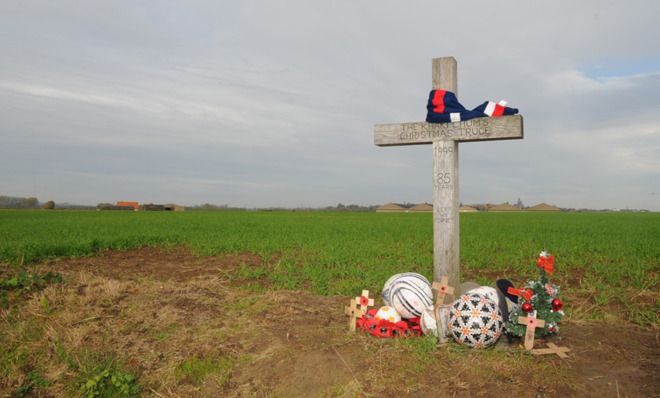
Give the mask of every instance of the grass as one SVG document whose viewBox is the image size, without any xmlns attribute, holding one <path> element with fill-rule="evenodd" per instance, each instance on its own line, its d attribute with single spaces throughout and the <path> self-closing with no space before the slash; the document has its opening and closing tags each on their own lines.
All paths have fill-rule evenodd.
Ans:
<svg viewBox="0 0 660 398">
<path fill-rule="evenodd" d="M 49 387 L 50 384 L 43 376 L 39 371 L 33 370 L 28 373 L 24 384 L 19 387 L 14 393 L 15 397 L 22 397 L 29 396 L 31 392 L 37 388 L 44 388 Z"/>
<path fill-rule="evenodd" d="M 406 352 L 413 357 L 414 360 L 411 369 L 414 373 L 421 374 L 430 364 L 432 362 L 437 359 L 435 355 L 437 350 L 437 338 L 431 335 L 426 335 L 419 338 L 402 339 L 396 340 L 397 345 Z"/>
<path fill-rule="evenodd" d="M 199 386 L 224 386 L 228 381 L 234 364 L 250 359 L 246 356 L 226 354 L 219 349 L 227 338 L 234 336 L 231 325 L 224 329 L 224 316 L 220 316 L 220 306 L 205 306 L 210 300 L 198 292 L 221 290 L 222 283 L 214 278 L 195 280 L 182 286 L 178 280 L 167 281 L 147 279 L 140 282 L 140 291 L 135 290 L 138 282 L 117 280 L 74 270 L 65 272 L 62 283 L 50 284 L 39 290 L 33 290 L 9 308 L 0 311 L 0 396 L 136 397 L 148 387 L 163 383 L 169 386 L 181 385 L 190 392 Z M 242 300 L 228 298 L 228 302 L 244 303 L 234 311 L 221 312 L 235 319 L 246 309 L 257 311 L 262 305 L 248 297 Z M 182 303 L 195 302 L 195 315 L 205 321 L 189 322 L 190 310 Z M 178 353 L 183 346 L 189 351 Z M 83 293 L 79 286 L 87 286 Z M 192 335 L 194 348 L 190 348 Z M 221 333 L 228 334 L 223 340 Z"/>
<path fill-rule="evenodd" d="M 432 277 L 432 214 L 321 213 L 317 212 L 185 212 L 180 213 L 138 212 L 84 212 L 0 211 L 0 261 L 9 264 L 5 269 L 56 257 L 93 255 L 104 249 L 122 250 L 146 246 L 187 246 L 200 255 L 250 252 L 264 259 L 260 265 L 243 265 L 233 277 L 249 281 L 248 287 L 257 293 L 267 288 L 283 289 L 303 289 L 324 295 L 351 295 L 363 288 L 379 291 L 385 279 L 395 273 L 405 271 L 419 272 Z M 488 285 L 497 277 L 506 277 L 524 284 L 522 278 L 535 277 L 533 261 L 540 250 L 548 250 L 557 257 L 556 281 L 578 301 L 583 297 L 603 308 L 609 306 L 620 307 L 628 319 L 640 324 L 658 324 L 658 303 L 648 292 L 658 291 L 660 264 L 660 213 L 461 213 L 461 270 L 463 277 Z M 597 309 L 589 317 L 602 317 Z"/>
<path fill-rule="evenodd" d="M 234 361 L 226 356 L 218 357 L 192 357 L 182 362 L 175 370 L 176 377 L 181 380 L 190 382 L 195 385 L 200 385 L 208 378 L 212 379 L 217 382 L 220 386 L 225 385 L 229 380 Z"/>
<path fill-rule="evenodd" d="M 324 351 L 297 328 L 289 333 L 292 318 L 278 319 L 290 305 L 295 315 L 297 293 L 269 291 L 277 289 L 301 289 L 321 294 L 353 296 L 364 288 L 379 292 L 385 279 L 394 273 L 413 270 L 432 276 L 432 222 L 430 214 L 325 213 L 272 212 L 153 213 L 0 211 L 0 286 L 17 302 L 0 313 L 0 395 L 27 396 L 132 396 L 142 393 L 175 391 L 181 396 L 208 396 L 237 387 L 242 373 L 266 371 L 261 362 L 274 364 L 286 350 Z M 646 326 L 658 326 L 658 271 L 660 267 L 660 214 L 477 213 L 461 215 L 461 271 L 464 279 L 490 284 L 498 277 L 508 277 L 518 284 L 536 275 L 535 258 L 543 248 L 557 256 L 554 281 L 561 285 L 568 320 L 605 319 L 609 317 Z M 471 350 L 452 344 L 438 348 L 432 338 L 389 341 L 344 335 L 345 319 L 333 320 L 316 333 L 337 347 L 346 347 L 346 358 L 360 358 L 346 342 L 358 343 L 369 353 L 368 370 L 350 383 L 332 384 L 323 391 L 326 396 L 357 395 L 363 390 L 386 392 L 392 385 L 407 393 L 437 389 L 433 376 L 442 375 L 448 389 L 475 396 L 506 379 L 520 392 L 521 380 L 549 388 L 575 383 L 570 368 L 552 360 L 539 361 L 521 351 Z M 119 278 L 74 267 L 40 264 L 42 260 L 68 256 L 89 256 L 105 249 L 123 250 L 145 246 L 182 246 L 202 256 L 233 254 L 244 262 L 199 276 L 193 274 L 172 278 Z M 50 267 L 62 272 L 62 282 L 45 277 Z M 278 294 L 293 295 L 278 303 Z M 355 373 L 361 369 L 351 361 Z"/>
<path fill-rule="evenodd" d="M 78 373 L 77 385 L 79 385 L 79 392 L 82 397 L 87 398 L 101 397 L 114 398 L 128 398 L 139 397 L 141 388 L 135 376 L 132 374 L 121 369 L 116 362 L 113 356 L 102 356 L 95 353 L 92 355 L 87 355 L 86 361 L 77 369 Z"/>
<path fill-rule="evenodd" d="M 11 302 L 15 301 L 28 293 L 43 289 L 47 284 L 54 283 L 62 283 L 61 275 L 48 272 L 43 274 L 35 273 L 30 273 L 24 270 L 21 270 L 14 275 L 6 278 L 0 277 L 0 308 L 8 308 Z M 42 309 L 46 312 L 50 311 L 48 299 L 44 298 L 41 303 Z"/>
<path fill-rule="evenodd" d="M 571 369 L 563 364 L 556 365 L 548 361 L 539 361 L 537 357 L 518 349 L 502 346 L 476 350 L 465 346 L 450 343 L 437 347 L 437 340 L 426 335 L 421 338 L 393 340 L 381 340 L 364 337 L 363 342 L 377 364 L 370 376 L 370 387 L 378 386 L 382 383 L 389 386 L 398 385 L 409 395 L 430 396 L 437 396 L 451 395 L 437 393 L 441 387 L 445 391 L 461 391 L 460 396 L 471 396 L 492 395 L 490 388 L 493 384 L 509 383 L 513 389 L 518 385 L 543 386 L 570 385 L 572 381 Z M 443 374 L 441 383 L 429 381 L 436 379 L 438 374 Z M 550 396 L 561 396 L 556 393 Z"/>
<path fill-rule="evenodd" d="M 224 306 L 227 310 L 239 313 L 250 315 L 257 315 L 261 314 L 265 312 L 273 306 L 270 303 L 263 301 L 259 298 L 255 296 L 247 296 L 239 299 L 233 302 L 229 303 Z"/>
</svg>

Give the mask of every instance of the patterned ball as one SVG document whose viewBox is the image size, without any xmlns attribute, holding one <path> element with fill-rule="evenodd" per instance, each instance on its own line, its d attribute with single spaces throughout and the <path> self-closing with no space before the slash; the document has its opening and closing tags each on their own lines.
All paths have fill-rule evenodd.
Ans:
<svg viewBox="0 0 660 398">
<path fill-rule="evenodd" d="M 450 308 L 449 319 L 449 326 L 450 332 L 457 343 L 466 345 L 475 348 L 484 348 L 494 344 L 499 338 L 502 332 L 503 324 L 502 316 L 498 307 L 494 301 L 484 295 L 473 293 L 466 293 L 453 302 Z"/>
<path fill-rule="evenodd" d="M 428 307 L 433 305 L 433 294 L 430 283 L 423 275 L 416 273 L 403 273 L 395 275 L 388 279 L 383 288 L 382 297 L 386 305 L 394 307 L 402 318 L 409 319 L 421 316 L 423 310 Z"/>
<path fill-rule="evenodd" d="M 399 313 L 392 307 L 388 306 L 382 306 L 377 312 L 374 319 L 381 320 L 386 320 L 390 322 L 395 323 L 401 321 L 401 317 Z"/>
<path fill-rule="evenodd" d="M 466 292 L 465 294 L 469 294 L 474 293 L 483 295 L 494 301 L 497 306 L 499 306 L 499 297 L 495 288 L 488 286 L 480 286 L 480 287 L 472 289 Z"/>
</svg>

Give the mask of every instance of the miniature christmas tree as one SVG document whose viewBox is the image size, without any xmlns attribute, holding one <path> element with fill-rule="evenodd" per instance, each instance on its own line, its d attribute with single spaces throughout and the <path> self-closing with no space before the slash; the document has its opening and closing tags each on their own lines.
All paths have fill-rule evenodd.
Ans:
<svg viewBox="0 0 660 398">
<path fill-rule="evenodd" d="M 544 251 L 540 253 L 537 260 L 537 264 L 540 274 L 539 280 L 529 280 L 524 288 L 519 289 L 509 288 L 509 293 L 513 294 L 518 296 L 518 305 L 511 313 L 506 323 L 506 328 L 508 333 L 515 336 L 525 336 L 526 326 L 517 322 L 520 316 L 524 317 L 535 312 L 537 319 L 541 319 L 545 321 L 545 326 L 536 329 L 535 337 L 544 337 L 558 333 L 559 329 L 558 323 L 563 318 L 564 314 L 562 310 L 563 304 L 559 297 L 559 286 L 550 283 L 547 275 L 552 275 L 554 264 L 554 256 Z"/>
</svg>

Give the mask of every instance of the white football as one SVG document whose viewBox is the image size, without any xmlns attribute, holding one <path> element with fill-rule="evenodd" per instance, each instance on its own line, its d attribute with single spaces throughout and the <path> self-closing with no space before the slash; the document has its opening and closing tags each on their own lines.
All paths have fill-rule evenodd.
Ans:
<svg viewBox="0 0 660 398">
<path fill-rule="evenodd" d="M 433 294 L 430 282 L 423 275 L 416 273 L 401 273 L 393 276 L 388 279 L 383 288 L 382 297 L 386 305 L 394 307 L 402 318 L 409 319 L 421 316 L 423 310 L 428 307 L 433 305 Z"/>
</svg>

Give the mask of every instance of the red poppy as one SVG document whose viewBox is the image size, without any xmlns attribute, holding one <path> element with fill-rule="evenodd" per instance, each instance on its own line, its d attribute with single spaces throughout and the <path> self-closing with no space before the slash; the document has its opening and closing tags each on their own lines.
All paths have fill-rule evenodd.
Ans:
<svg viewBox="0 0 660 398">
<path fill-rule="evenodd" d="M 362 296 L 360 298 L 360 305 L 363 307 L 367 307 L 369 305 L 369 301 L 368 297 Z"/>
</svg>

